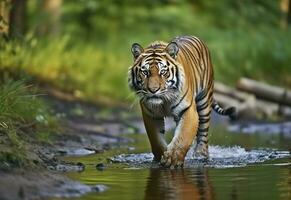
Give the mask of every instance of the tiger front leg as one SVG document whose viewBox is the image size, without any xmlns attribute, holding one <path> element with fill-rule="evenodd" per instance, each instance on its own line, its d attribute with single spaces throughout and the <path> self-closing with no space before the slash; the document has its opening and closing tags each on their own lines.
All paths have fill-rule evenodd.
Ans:
<svg viewBox="0 0 291 200">
<path fill-rule="evenodd" d="M 142 104 L 141 106 L 143 119 L 146 130 L 151 146 L 152 152 L 154 155 L 154 160 L 159 162 L 160 161 L 163 154 L 167 147 L 167 144 L 164 138 L 164 133 L 165 129 L 164 120 L 163 118 L 159 119 L 156 119 L 150 116 L 146 113 L 145 109 Z"/>
<path fill-rule="evenodd" d="M 167 149 L 164 153 L 162 157 L 161 164 L 167 167 L 171 167 L 172 166 L 176 167 L 183 166 L 184 160 L 187 153 L 190 147 L 197 132 L 198 126 L 198 114 L 194 105 L 191 105 L 185 112 L 179 121 L 177 127 L 175 131 L 175 135 L 171 142 L 167 147 Z"/>
<path fill-rule="evenodd" d="M 208 134 L 210 122 L 211 106 L 206 107 L 206 108 L 199 110 L 199 107 L 197 108 L 199 117 L 199 125 L 196 140 L 196 144 L 194 152 L 194 156 L 199 158 L 208 158 L 209 155 L 208 150 Z"/>
</svg>

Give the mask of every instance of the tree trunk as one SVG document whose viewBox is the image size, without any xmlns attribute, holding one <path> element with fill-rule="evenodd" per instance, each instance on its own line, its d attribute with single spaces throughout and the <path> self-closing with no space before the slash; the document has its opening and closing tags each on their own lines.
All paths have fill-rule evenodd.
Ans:
<svg viewBox="0 0 291 200">
<path fill-rule="evenodd" d="M 290 0 L 280 0 L 280 4 L 281 14 L 281 20 L 280 24 L 283 29 L 287 29 L 289 27 L 287 26 L 291 24 L 291 4 Z"/>
<path fill-rule="evenodd" d="M 249 79 L 245 78 L 241 78 L 237 84 L 237 88 L 247 92 L 253 93 L 256 97 L 274 102 L 276 102 L 282 105 L 286 105 L 291 106 L 291 91 L 290 91 L 286 89 L 274 86 L 273 86 L 259 82 Z"/>
<path fill-rule="evenodd" d="M 7 35 L 8 35 L 9 29 L 9 15 L 10 5 L 10 1 L 8 0 L 0 0 L 0 35 L 4 34 Z"/>
<path fill-rule="evenodd" d="M 291 24 L 291 4 L 290 0 L 288 0 L 288 9 L 287 16 L 287 20 L 289 27 Z"/>
<path fill-rule="evenodd" d="M 41 6 L 40 10 L 41 10 L 44 19 L 39 27 L 38 32 L 39 35 L 49 35 L 51 36 L 58 35 L 60 31 L 60 24 L 61 10 L 62 0 L 43 0 Z"/>
<path fill-rule="evenodd" d="M 9 33 L 10 37 L 21 37 L 25 34 L 26 26 L 26 0 L 11 0 L 11 7 L 9 23 Z"/>
</svg>

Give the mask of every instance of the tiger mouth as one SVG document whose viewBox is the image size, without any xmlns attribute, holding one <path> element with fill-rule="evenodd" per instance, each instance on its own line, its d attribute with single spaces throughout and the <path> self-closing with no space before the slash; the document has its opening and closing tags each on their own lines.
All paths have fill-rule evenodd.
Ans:
<svg viewBox="0 0 291 200">
<path fill-rule="evenodd" d="M 163 99 L 159 96 L 155 95 L 151 95 L 153 96 L 148 96 L 146 100 L 148 103 L 153 104 L 159 104 L 163 103 Z"/>
<path fill-rule="evenodd" d="M 155 95 L 150 95 L 152 96 L 148 96 L 147 99 L 163 99 L 159 96 Z"/>
</svg>

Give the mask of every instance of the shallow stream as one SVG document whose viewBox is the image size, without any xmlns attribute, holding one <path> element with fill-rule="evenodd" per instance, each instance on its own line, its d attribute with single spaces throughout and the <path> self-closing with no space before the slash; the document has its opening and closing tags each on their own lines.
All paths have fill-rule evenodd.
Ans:
<svg viewBox="0 0 291 200">
<path fill-rule="evenodd" d="M 129 136 L 136 141 L 126 146 L 118 146 L 112 150 L 103 153 L 84 156 L 66 158 L 66 160 L 85 163 L 86 169 L 82 172 L 71 172 L 66 174 L 72 179 L 88 185 L 92 185 L 101 184 L 107 186 L 107 190 L 100 193 L 90 193 L 75 199 L 81 200 L 106 199 L 193 199 L 265 199 L 291 199 L 291 133 L 287 134 L 276 133 L 272 134 L 248 132 L 240 133 L 231 133 L 220 127 L 213 127 L 210 133 L 210 157 L 208 161 L 197 159 L 193 159 L 191 150 L 187 155 L 184 169 L 164 169 L 151 162 L 152 156 L 149 152 L 149 145 L 146 135 L 142 134 L 133 134 Z M 105 165 L 99 165 L 97 170 L 96 165 L 102 163 Z"/>
</svg>

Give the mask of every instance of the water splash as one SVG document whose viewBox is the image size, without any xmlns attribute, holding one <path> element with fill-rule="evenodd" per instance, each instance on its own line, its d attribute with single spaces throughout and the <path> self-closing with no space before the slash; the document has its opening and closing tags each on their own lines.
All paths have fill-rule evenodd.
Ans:
<svg viewBox="0 0 291 200">
<path fill-rule="evenodd" d="M 239 167 L 246 166 L 251 164 L 260 163 L 270 160 L 289 157 L 291 158 L 291 155 L 289 151 L 282 151 L 266 149 L 248 150 L 238 146 L 231 147 L 213 146 L 209 146 L 209 157 L 206 161 L 206 159 L 194 157 L 194 152 L 193 148 L 190 149 L 185 159 L 185 167 L 192 167 L 203 166 L 217 168 L 222 168 Z M 131 166 L 144 168 L 145 167 L 158 167 L 158 164 L 152 162 L 154 156 L 150 153 L 142 153 L 140 154 L 123 154 L 115 156 L 109 159 L 111 161 L 117 163 L 126 163 Z"/>
</svg>

